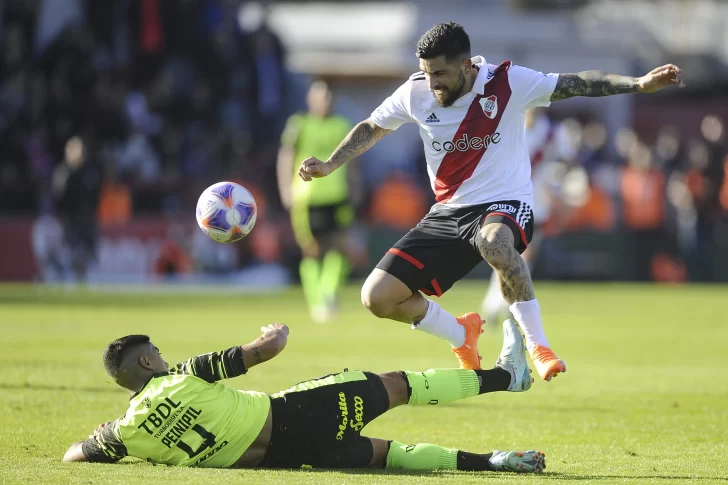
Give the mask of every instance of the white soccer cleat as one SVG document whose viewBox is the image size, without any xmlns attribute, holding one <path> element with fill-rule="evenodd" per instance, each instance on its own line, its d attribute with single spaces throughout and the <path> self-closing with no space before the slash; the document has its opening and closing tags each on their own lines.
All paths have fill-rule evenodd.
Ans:
<svg viewBox="0 0 728 485">
<path fill-rule="evenodd" d="M 504 337 L 502 350 L 496 362 L 495 366 L 503 369 L 507 371 L 511 374 L 511 382 L 507 391 L 516 392 L 527 391 L 533 382 L 531 375 L 531 370 L 528 365 L 525 347 L 522 336 L 518 327 L 514 321 L 509 319 L 503 322 L 503 329 Z"/>
<path fill-rule="evenodd" d="M 496 451 L 493 452 L 489 462 L 495 471 L 506 471 L 520 473 L 541 473 L 546 469 L 545 454 L 535 450 L 523 452 L 509 451 Z"/>
</svg>

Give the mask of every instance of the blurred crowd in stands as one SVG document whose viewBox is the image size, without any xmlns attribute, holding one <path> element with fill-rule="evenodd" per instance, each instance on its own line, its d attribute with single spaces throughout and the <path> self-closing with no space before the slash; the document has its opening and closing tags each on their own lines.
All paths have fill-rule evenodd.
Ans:
<svg viewBox="0 0 728 485">
<path fill-rule="evenodd" d="M 2 0 L 0 56 L 0 216 L 38 217 L 41 235 L 36 237 L 36 246 L 47 252 L 48 241 L 61 240 L 72 250 L 58 266 L 69 265 L 81 278 L 96 255 L 99 226 L 123 225 L 140 216 L 190 214 L 207 181 L 236 180 L 251 188 L 264 213 L 251 239 L 236 255 L 214 255 L 223 250 L 208 241 L 171 236 L 156 266 L 159 272 L 189 271 L 194 264 L 215 268 L 246 265 L 252 259 L 268 262 L 287 259 L 292 245 L 276 189 L 275 162 L 282 125 L 290 114 L 284 53 L 280 38 L 268 27 L 264 15 L 247 23 L 239 18 L 240 0 Z M 702 122 L 699 137 L 685 138 L 676 128 L 666 124 L 654 140 L 643 140 L 629 127 L 612 134 L 596 119 L 566 119 L 561 122 L 574 148 L 574 160 L 558 160 L 551 174 L 553 206 L 549 235 L 583 231 L 626 231 L 644 266 L 635 270 L 635 279 L 668 281 L 713 280 L 712 259 L 717 251 L 728 251 L 728 165 L 725 121 L 707 114 Z M 412 228 L 433 202 L 425 177 L 397 171 L 375 187 L 369 187 L 359 211 L 362 221 L 373 226 L 402 230 Z M 413 160 L 422 171 L 424 160 Z"/>
</svg>

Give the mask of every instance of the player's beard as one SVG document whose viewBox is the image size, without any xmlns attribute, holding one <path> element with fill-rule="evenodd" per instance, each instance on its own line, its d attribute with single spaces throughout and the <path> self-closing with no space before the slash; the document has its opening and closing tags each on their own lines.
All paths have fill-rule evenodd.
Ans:
<svg viewBox="0 0 728 485">
<path fill-rule="evenodd" d="M 458 81 L 454 89 L 446 88 L 440 96 L 435 93 L 433 93 L 438 104 L 443 107 L 449 107 L 461 96 L 463 88 L 465 84 L 465 79 L 464 74 L 460 70 Z"/>
</svg>

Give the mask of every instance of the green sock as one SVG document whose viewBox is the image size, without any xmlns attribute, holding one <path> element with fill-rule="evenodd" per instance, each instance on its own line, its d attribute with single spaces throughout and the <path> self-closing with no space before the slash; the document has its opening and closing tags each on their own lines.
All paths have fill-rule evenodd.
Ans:
<svg viewBox="0 0 728 485">
<path fill-rule="evenodd" d="M 301 282 L 306 300 L 310 308 L 323 304 L 323 298 L 319 290 L 321 277 L 321 270 L 319 261 L 313 258 L 304 258 L 301 262 L 299 267 Z"/>
<path fill-rule="evenodd" d="M 446 448 L 435 445 L 422 443 L 413 445 L 406 445 L 392 440 L 386 459 L 386 469 L 413 470 L 436 470 L 440 469 L 449 470 L 457 470 L 458 453 L 457 449 Z"/>
<path fill-rule="evenodd" d="M 322 295 L 326 298 L 335 298 L 341 285 L 345 282 L 349 271 L 349 264 L 345 256 L 338 251 L 330 250 L 325 253 L 322 264 L 320 283 L 320 290 Z"/>
<path fill-rule="evenodd" d="M 411 391 L 408 404 L 445 404 L 478 395 L 480 391 L 480 379 L 475 371 L 464 369 L 432 369 L 424 372 L 417 372 L 403 371 Z"/>
</svg>

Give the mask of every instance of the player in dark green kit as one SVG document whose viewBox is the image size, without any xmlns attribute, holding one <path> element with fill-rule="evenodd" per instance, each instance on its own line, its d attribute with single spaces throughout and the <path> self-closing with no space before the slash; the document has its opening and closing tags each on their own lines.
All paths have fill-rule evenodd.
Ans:
<svg viewBox="0 0 728 485">
<path fill-rule="evenodd" d="M 271 395 L 253 391 L 239 391 L 217 381 L 245 374 L 251 367 L 273 358 L 285 347 L 289 331 L 285 325 L 275 324 L 262 328 L 263 335 L 249 344 L 194 357 L 169 369 L 157 348 L 143 335 L 132 335 L 113 341 L 104 352 L 104 367 L 117 383 L 133 393 L 127 412 L 120 418 L 100 426 L 88 440 L 72 444 L 64 456 L 65 462 L 84 461 L 114 463 L 128 455 L 159 464 L 206 467 L 285 468 L 378 468 L 412 470 L 437 470 L 540 472 L 545 469 L 545 456 L 539 452 L 494 451 L 486 454 L 476 454 L 429 444 L 407 444 L 362 436 L 361 431 L 367 424 L 390 409 L 402 405 L 439 405 L 494 391 L 527 391 L 532 382 L 521 335 L 515 323 L 509 320 L 504 323 L 504 344 L 494 368 L 487 370 L 439 369 L 422 372 L 397 371 L 380 374 L 358 371 L 348 371 L 300 383 L 284 391 Z"/>
</svg>

